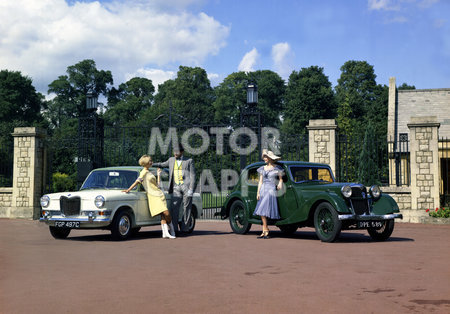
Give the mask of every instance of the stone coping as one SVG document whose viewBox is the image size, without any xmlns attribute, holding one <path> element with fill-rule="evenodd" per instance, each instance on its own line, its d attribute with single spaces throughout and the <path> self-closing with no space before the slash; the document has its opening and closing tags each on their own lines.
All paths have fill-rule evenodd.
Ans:
<svg viewBox="0 0 450 314">
<path fill-rule="evenodd" d="M 14 132 L 10 134 L 14 137 L 37 137 L 42 138 L 47 136 L 47 131 L 44 129 L 37 127 L 17 127 L 19 128 L 14 128 Z"/>
<path fill-rule="evenodd" d="M 335 119 L 320 119 L 318 120 L 310 120 L 308 125 L 305 127 L 309 130 L 318 130 L 323 129 L 321 130 L 333 129 L 337 129 L 337 125 L 336 124 Z"/>
<path fill-rule="evenodd" d="M 11 193 L 13 192 L 13 188 L 11 187 L 0 187 L 0 193 Z"/>
<path fill-rule="evenodd" d="M 425 89 L 419 89 L 405 90 L 399 89 L 397 88 L 398 93 L 416 93 L 421 92 L 419 93 L 428 92 L 434 92 L 438 91 L 445 92 L 450 92 L 450 88 L 443 88 Z"/>
<path fill-rule="evenodd" d="M 383 193 L 387 193 L 387 194 L 391 193 L 400 194 L 410 194 L 411 192 L 411 187 L 407 187 L 389 186 L 382 186 L 380 187 Z"/>
</svg>

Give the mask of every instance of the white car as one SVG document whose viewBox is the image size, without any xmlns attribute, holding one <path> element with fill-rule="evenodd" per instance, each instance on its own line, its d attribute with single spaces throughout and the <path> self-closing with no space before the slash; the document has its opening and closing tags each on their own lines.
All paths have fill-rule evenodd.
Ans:
<svg viewBox="0 0 450 314">
<path fill-rule="evenodd" d="M 112 167 L 93 170 L 86 179 L 79 191 L 48 194 L 41 197 L 42 214 L 40 220 L 49 225 L 50 232 L 54 238 L 63 239 L 67 237 L 72 229 L 110 229 L 113 239 L 120 240 L 128 238 L 132 234 L 138 232 L 142 226 L 160 225 L 160 216 L 151 217 L 148 206 L 147 194 L 141 184 L 128 193 L 121 192 L 126 189 L 137 179 L 142 167 Z M 194 230 L 196 219 L 202 215 L 202 201 L 199 193 L 194 193 L 192 205 L 190 232 Z M 162 185 L 167 187 L 168 170 L 164 169 L 162 176 Z M 163 188 L 169 209 L 171 197 L 167 192 L 167 188 Z M 156 175 L 157 168 L 150 168 L 150 171 Z M 179 216 L 181 221 L 182 213 Z"/>
</svg>

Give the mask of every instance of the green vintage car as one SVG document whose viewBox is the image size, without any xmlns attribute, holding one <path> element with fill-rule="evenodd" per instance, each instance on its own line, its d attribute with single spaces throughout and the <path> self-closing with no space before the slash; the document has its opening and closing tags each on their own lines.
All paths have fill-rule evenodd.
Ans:
<svg viewBox="0 0 450 314">
<path fill-rule="evenodd" d="M 367 189 L 364 185 L 355 183 L 336 183 L 330 165 L 295 161 L 281 161 L 277 163 L 284 169 L 284 188 L 279 192 L 278 201 L 281 220 L 269 220 L 270 224 L 278 227 L 283 233 L 292 234 L 300 227 L 314 227 L 317 235 L 323 242 L 333 242 L 339 237 L 341 230 L 360 229 L 366 229 L 371 237 L 378 242 L 388 239 L 394 230 L 394 218 L 402 218 L 397 204 L 391 196 L 382 193 L 379 187 L 375 185 Z M 220 213 L 222 219 L 229 218 L 230 224 L 233 231 L 238 234 L 246 234 L 250 229 L 252 224 L 261 224 L 261 218 L 253 214 L 257 202 L 256 198 L 259 176 L 256 170 L 265 163 L 259 162 L 247 166 L 242 172 L 238 183 L 227 197 Z"/>
</svg>

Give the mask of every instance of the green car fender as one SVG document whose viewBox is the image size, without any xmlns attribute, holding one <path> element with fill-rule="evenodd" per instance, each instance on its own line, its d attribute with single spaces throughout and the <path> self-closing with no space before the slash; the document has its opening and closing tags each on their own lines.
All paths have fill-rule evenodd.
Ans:
<svg viewBox="0 0 450 314">
<path fill-rule="evenodd" d="M 278 224 L 280 225 L 296 223 L 307 220 L 308 219 L 312 219 L 315 208 L 322 202 L 328 202 L 335 208 L 338 213 L 352 213 L 342 196 L 336 194 L 336 193 L 328 191 L 324 191 L 320 193 L 315 193 L 314 197 L 308 198 L 303 204 L 299 204 L 298 210 L 295 210 L 290 217 L 281 217 L 286 219 L 284 219 Z"/>
<path fill-rule="evenodd" d="M 386 194 L 382 194 L 380 198 L 380 199 L 373 203 L 373 213 L 379 215 L 390 214 L 395 212 L 399 212 L 399 208 L 397 203 L 396 202 L 391 196 Z"/>
<path fill-rule="evenodd" d="M 224 219 L 228 218 L 230 213 L 230 209 L 233 203 L 234 202 L 238 200 L 242 202 L 246 211 L 247 215 L 249 211 L 249 205 L 245 197 L 242 197 L 241 193 L 238 191 L 236 191 L 232 193 L 227 197 L 227 200 L 223 205 L 221 209 L 221 218 Z"/>
</svg>

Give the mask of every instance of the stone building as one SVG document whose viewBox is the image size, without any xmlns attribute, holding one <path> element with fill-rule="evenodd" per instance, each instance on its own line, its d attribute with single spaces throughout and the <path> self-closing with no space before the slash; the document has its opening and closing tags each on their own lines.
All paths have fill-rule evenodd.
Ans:
<svg viewBox="0 0 450 314">
<path fill-rule="evenodd" d="M 391 183 L 392 192 L 398 193 L 398 199 L 406 203 L 405 207 L 420 210 L 438 207 L 448 202 L 450 171 L 449 167 L 450 161 L 450 88 L 435 89 L 397 90 L 395 77 L 391 77 L 389 83 L 388 141 L 389 142 Z"/>
</svg>

